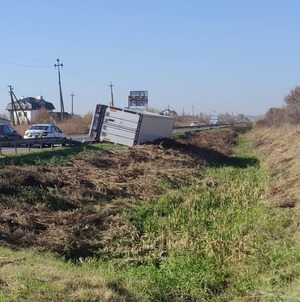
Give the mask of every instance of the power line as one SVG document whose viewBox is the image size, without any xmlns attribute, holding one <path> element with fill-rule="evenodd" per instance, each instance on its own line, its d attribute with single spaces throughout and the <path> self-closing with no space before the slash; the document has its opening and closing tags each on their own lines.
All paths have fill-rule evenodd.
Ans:
<svg viewBox="0 0 300 302">
<path fill-rule="evenodd" d="M 49 68 L 53 65 L 31 65 L 18 63 L 7 61 L 0 60 L 0 63 L 2 63 L 10 65 L 25 67 L 36 68 Z"/>
<path fill-rule="evenodd" d="M 0 57 L 1 57 L 0 61 L 1 63 L 13 65 L 26 67 L 43 68 L 48 68 L 52 66 L 52 65 L 44 63 L 48 61 L 36 59 L 32 59 L 16 56 L 9 54 L 1 52 L 0 53 Z M 22 61 L 25 63 L 20 63 L 18 62 Z"/>
</svg>

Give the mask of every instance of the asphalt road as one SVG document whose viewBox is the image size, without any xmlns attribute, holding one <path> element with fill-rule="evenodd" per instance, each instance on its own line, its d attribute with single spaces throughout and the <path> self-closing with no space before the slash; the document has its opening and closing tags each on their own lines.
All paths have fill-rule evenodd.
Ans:
<svg viewBox="0 0 300 302">
<path fill-rule="evenodd" d="M 66 137 L 69 139 L 70 139 L 81 142 L 84 141 L 86 142 L 95 141 L 88 136 L 90 135 L 85 134 L 87 135 L 71 135 Z"/>
<path fill-rule="evenodd" d="M 2 154 L 6 154 L 13 153 L 17 154 L 31 151 L 38 150 L 41 148 L 40 146 L 36 145 L 31 146 L 30 149 L 24 144 L 25 145 L 19 145 L 16 147 L 2 147 L 1 150 Z M 69 139 L 71 139 L 74 141 L 83 142 L 87 142 L 94 141 L 87 135 L 71 135 L 66 137 Z"/>
<path fill-rule="evenodd" d="M 228 125 L 203 125 L 199 126 L 195 126 L 191 127 L 192 126 L 182 127 L 178 127 L 173 129 L 173 133 L 176 132 L 188 132 L 193 131 L 206 130 L 214 128 L 217 128 L 228 127 Z M 24 145 L 25 146 L 11 147 L 2 147 L 1 150 L 2 154 L 6 154 L 13 153 L 17 154 L 19 153 L 30 152 L 30 150 L 39 150 L 41 147 L 37 145 L 33 146 L 30 147 L 30 149 Z M 70 139 L 74 141 L 81 142 L 90 142 L 95 141 L 89 137 L 89 135 L 85 134 L 87 135 L 71 135 L 67 136 L 67 139 Z"/>
</svg>

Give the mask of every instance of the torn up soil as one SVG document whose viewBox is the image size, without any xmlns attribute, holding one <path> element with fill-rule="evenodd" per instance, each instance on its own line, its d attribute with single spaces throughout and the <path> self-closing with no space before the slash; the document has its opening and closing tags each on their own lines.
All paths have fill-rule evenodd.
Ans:
<svg viewBox="0 0 300 302">
<path fill-rule="evenodd" d="M 211 165 L 225 165 L 238 164 L 229 156 L 236 139 L 236 134 L 228 130 L 220 131 L 204 131 L 185 139 L 172 140 L 168 139 L 156 141 L 152 144 L 140 145 L 131 148 L 97 153 L 83 153 L 73 158 L 66 164 L 45 167 L 37 166 L 4 166 L 0 175 L 0 244 L 16 248 L 35 248 L 40 251 L 46 251 L 73 260 L 86 257 L 99 255 L 103 251 L 107 251 L 112 246 L 112 242 L 129 235 L 131 231 L 125 224 L 125 216 L 135 204 L 145 200 L 150 202 L 160 195 L 162 189 L 159 184 L 163 178 L 176 187 L 188 183 L 197 176 L 200 180 L 202 168 Z"/>
</svg>

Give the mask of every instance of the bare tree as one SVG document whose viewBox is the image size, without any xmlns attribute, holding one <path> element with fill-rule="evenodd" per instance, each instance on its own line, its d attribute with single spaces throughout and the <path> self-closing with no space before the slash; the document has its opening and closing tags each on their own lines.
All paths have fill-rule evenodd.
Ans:
<svg viewBox="0 0 300 302">
<path fill-rule="evenodd" d="M 0 118 L 9 120 L 9 116 L 8 113 L 0 113 Z"/>
<path fill-rule="evenodd" d="M 285 123 L 286 123 L 286 115 L 287 117 L 286 109 L 284 108 L 278 108 L 272 107 L 274 108 L 270 108 L 265 115 L 265 119 L 268 124 L 268 125 L 273 127 L 275 126 L 279 126 Z"/>
<path fill-rule="evenodd" d="M 49 123 L 53 122 L 53 118 L 51 117 L 51 113 L 46 110 L 45 108 L 40 108 L 42 109 L 39 109 L 33 121 L 31 122 L 36 123 Z"/>
<path fill-rule="evenodd" d="M 222 114 L 219 114 L 219 121 L 222 123 L 234 123 L 235 119 L 235 118 L 232 114 L 226 113 Z"/>
<path fill-rule="evenodd" d="M 298 86 L 295 87 L 295 88 L 291 90 L 289 94 L 286 97 L 285 95 L 284 101 L 286 105 L 286 111 L 288 122 L 293 123 L 291 124 L 296 124 L 300 123 L 300 87 Z"/>
</svg>

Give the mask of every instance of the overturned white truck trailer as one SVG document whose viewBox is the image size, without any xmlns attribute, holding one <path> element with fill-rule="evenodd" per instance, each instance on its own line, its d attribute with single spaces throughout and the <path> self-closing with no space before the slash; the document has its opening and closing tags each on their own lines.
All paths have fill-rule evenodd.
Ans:
<svg viewBox="0 0 300 302">
<path fill-rule="evenodd" d="M 151 142 L 159 138 L 170 138 L 172 134 L 174 123 L 174 119 L 171 117 L 152 113 L 140 110 L 128 109 L 123 109 L 100 104 L 97 104 L 96 107 L 91 125 L 89 134 L 92 139 L 102 142 L 110 142 L 122 145 L 131 146 L 148 142 Z"/>
</svg>

